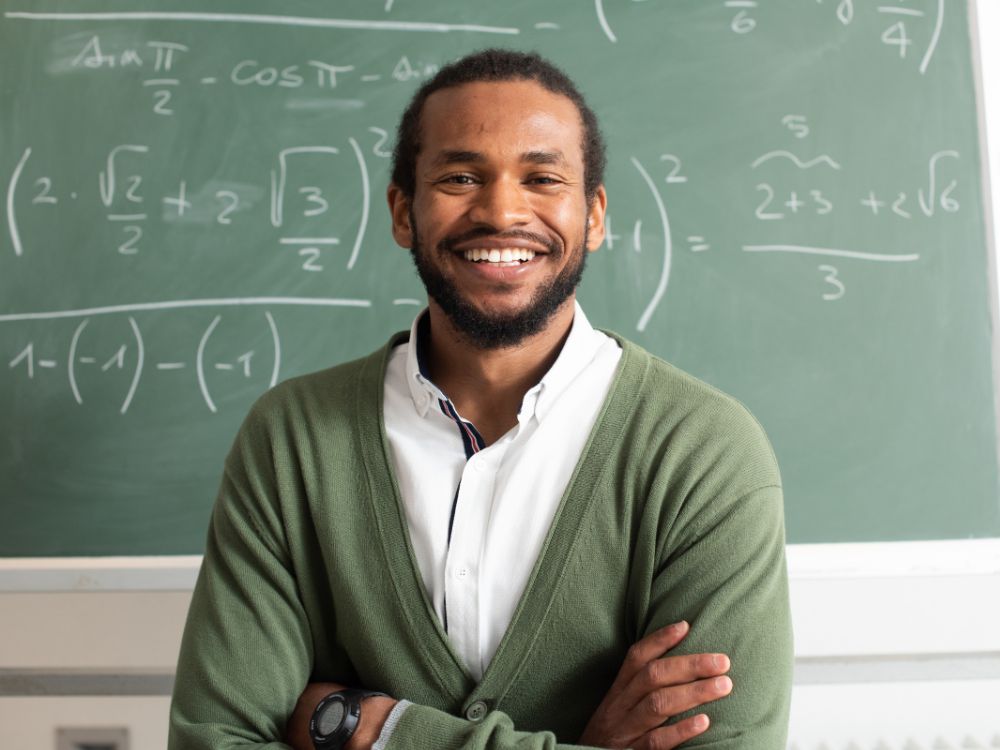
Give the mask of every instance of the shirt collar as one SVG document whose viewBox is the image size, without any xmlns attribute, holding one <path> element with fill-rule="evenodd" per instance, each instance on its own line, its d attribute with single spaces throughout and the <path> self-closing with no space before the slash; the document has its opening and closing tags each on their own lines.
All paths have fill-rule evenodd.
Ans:
<svg viewBox="0 0 1000 750">
<path fill-rule="evenodd" d="M 603 341 L 603 336 L 597 335 L 578 302 L 574 302 L 574 317 L 569 334 L 556 360 L 540 381 L 525 394 L 518 415 L 519 422 L 534 417 L 541 421 L 568 386 L 586 367 L 596 355 Z M 415 318 L 411 327 L 406 363 L 406 379 L 415 408 L 421 417 L 425 417 L 435 400 L 448 400 L 447 396 L 431 381 L 426 366 L 426 349 L 429 331 L 429 314 L 425 307 Z"/>
<path fill-rule="evenodd" d="M 443 392 L 434 385 L 429 376 L 426 364 L 426 348 L 428 343 L 429 325 L 429 315 L 426 307 L 416 317 L 411 325 L 406 364 L 406 379 L 415 408 L 421 417 L 425 417 L 435 399 L 447 399 Z"/>
<path fill-rule="evenodd" d="M 583 311 L 578 302 L 574 302 L 575 314 L 569 334 L 556 360 L 537 385 L 526 393 L 521 409 L 522 415 L 530 416 L 532 411 L 538 421 L 542 421 L 560 396 L 580 373 L 584 371 L 597 354 L 604 340 L 604 336 L 596 333 Z"/>
</svg>

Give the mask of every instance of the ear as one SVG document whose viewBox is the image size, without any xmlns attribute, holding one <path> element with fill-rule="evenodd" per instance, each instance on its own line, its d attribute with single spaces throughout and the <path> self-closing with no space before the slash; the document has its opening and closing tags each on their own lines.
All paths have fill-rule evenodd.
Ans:
<svg viewBox="0 0 1000 750">
<path fill-rule="evenodd" d="M 392 223 L 392 235 L 397 244 L 402 248 L 409 249 L 413 247 L 413 232 L 410 221 L 411 199 L 394 183 L 390 183 L 387 192 L 387 197 Z"/>
<path fill-rule="evenodd" d="M 607 203 L 606 190 L 602 184 L 597 190 L 588 208 L 587 217 L 588 230 L 587 251 L 595 252 L 603 243 L 605 238 L 605 219 Z"/>
</svg>

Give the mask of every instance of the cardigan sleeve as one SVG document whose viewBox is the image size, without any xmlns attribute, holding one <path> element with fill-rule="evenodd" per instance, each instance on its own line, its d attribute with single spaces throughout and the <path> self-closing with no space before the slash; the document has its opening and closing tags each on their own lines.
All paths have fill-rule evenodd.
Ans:
<svg viewBox="0 0 1000 750">
<path fill-rule="evenodd" d="M 696 518 L 678 518 L 679 529 L 651 586 L 649 612 L 642 635 L 683 618 L 690 623 L 690 633 L 670 654 L 721 652 L 730 656 L 733 690 L 728 696 L 671 719 L 675 721 L 704 711 L 711 719 L 710 730 L 686 742 L 685 747 L 704 747 L 716 750 L 769 750 L 785 747 L 791 694 L 793 655 L 792 631 L 785 558 L 782 491 L 779 486 L 765 486 L 732 499 L 714 498 L 710 504 L 699 506 Z"/>
<path fill-rule="evenodd" d="M 211 520 L 204 559 L 194 591 L 183 636 L 170 713 L 169 750 L 227 750 L 233 748 L 283 748 L 285 724 L 310 676 L 313 658 L 309 627 L 283 540 L 272 473 L 263 469 L 270 464 L 266 440 L 249 419 L 230 453 Z"/>
<path fill-rule="evenodd" d="M 383 746 L 387 750 L 422 750 L 432 747 L 436 750 L 575 750 L 583 750 L 587 746 L 558 744 L 554 734 L 550 732 L 525 732 L 516 730 L 509 716 L 500 711 L 489 712 L 481 721 L 473 722 L 427 706 L 410 704 L 402 713 Z"/>
</svg>

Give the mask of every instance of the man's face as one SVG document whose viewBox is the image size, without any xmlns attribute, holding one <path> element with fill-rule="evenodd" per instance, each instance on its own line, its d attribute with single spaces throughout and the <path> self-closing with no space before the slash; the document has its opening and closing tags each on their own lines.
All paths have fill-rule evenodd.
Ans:
<svg viewBox="0 0 1000 750">
<path fill-rule="evenodd" d="M 416 189 L 412 201 L 390 187 L 394 237 L 400 245 L 410 248 L 431 300 L 471 342 L 484 348 L 515 345 L 526 337 L 543 330 L 554 312 L 571 299 L 584 265 L 584 252 L 595 250 L 603 242 L 605 197 L 602 187 L 588 207 L 584 193 L 583 127 L 573 102 L 530 81 L 467 84 L 437 91 L 426 100 L 421 119 L 421 150 L 416 163 Z"/>
</svg>

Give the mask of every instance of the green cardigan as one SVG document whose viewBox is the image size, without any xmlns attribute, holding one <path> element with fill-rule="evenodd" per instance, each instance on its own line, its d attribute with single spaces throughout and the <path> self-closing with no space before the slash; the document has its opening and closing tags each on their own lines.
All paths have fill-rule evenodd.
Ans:
<svg viewBox="0 0 1000 750">
<path fill-rule="evenodd" d="M 732 658 L 733 692 L 705 708 L 713 727 L 685 745 L 737 750 L 784 749 L 791 687 L 792 641 L 784 552 L 782 493 L 774 455 L 757 421 L 737 402 L 626 341 L 614 383 L 568 486 L 508 630 L 480 683 L 475 683 L 452 648 L 425 593 L 413 554 L 385 435 L 382 405 L 384 375 L 390 349 L 407 338 L 404 332 L 369 357 L 285 382 L 264 395 L 251 410 L 228 456 L 183 639 L 171 709 L 170 749 L 281 748 L 285 724 L 305 684 L 311 680 L 363 686 L 413 701 L 390 736 L 389 748 L 549 748 L 575 742 L 612 682 L 631 643 L 660 626 L 686 618 L 692 631 L 672 653 L 725 652 Z M 475 722 L 464 717 L 480 701 L 489 711 Z"/>
</svg>

